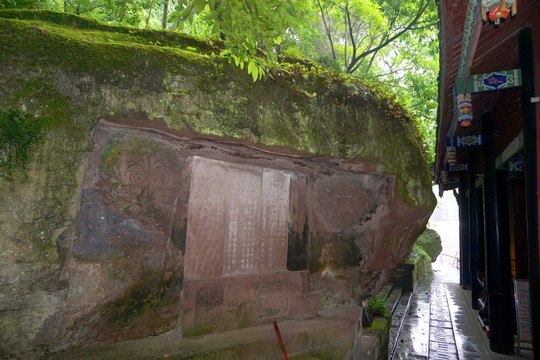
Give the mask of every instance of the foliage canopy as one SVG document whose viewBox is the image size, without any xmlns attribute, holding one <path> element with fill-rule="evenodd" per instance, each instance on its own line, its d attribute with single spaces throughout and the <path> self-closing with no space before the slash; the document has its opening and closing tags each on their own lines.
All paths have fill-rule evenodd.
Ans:
<svg viewBox="0 0 540 360">
<path fill-rule="evenodd" d="M 437 104 L 438 44 L 437 7 L 434 0 L 189 0 L 1 0 L 0 8 L 37 7 L 85 15 L 114 24 L 120 24 L 138 27 L 163 28 L 178 30 L 223 42 L 222 55 L 237 66 L 248 71 L 254 81 L 262 78 L 268 74 L 268 68 L 279 64 L 280 57 L 310 57 L 326 68 L 378 83 L 407 107 L 417 118 L 418 128 L 424 139 L 424 145 L 432 162 L 435 140 L 435 123 Z"/>
</svg>

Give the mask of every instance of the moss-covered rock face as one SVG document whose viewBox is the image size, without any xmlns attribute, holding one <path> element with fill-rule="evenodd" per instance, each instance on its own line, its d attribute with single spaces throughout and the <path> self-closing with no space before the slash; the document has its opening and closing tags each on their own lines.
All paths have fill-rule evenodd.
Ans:
<svg viewBox="0 0 540 360">
<path fill-rule="evenodd" d="M 362 240 L 366 247 L 357 254 L 348 250 L 358 242 L 355 232 L 346 232 L 325 239 L 319 229 L 300 226 L 289 230 L 300 245 L 311 239 L 321 254 L 297 254 L 300 269 L 304 264 L 315 272 L 321 271 L 314 256 L 328 255 L 322 263 L 338 272 L 358 261 L 362 262 L 361 276 L 349 276 L 362 285 L 362 291 L 380 288 L 391 274 L 390 268 L 399 264 L 410 250 L 414 241 L 422 231 L 435 204 L 429 175 L 414 123 L 399 106 L 380 93 L 359 82 L 329 73 L 306 61 L 293 62 L 268 71 L 267 79 L 253 83 L 248 73 L 229 65 L 212 42 L 176 33 L 115 27 L 72 15 L 43 11 L 0 10 L 0 112 L 17 111 L 40 120 L 42 142 L 33 147 L 32 158 L 23 169 L 14 169 L 10 180 L 0 175 L 0 356 L 37 357 L 56 343 L 60 332 L 83 334 L 85 319 L 90 321 L 91 314 L 75 314 L 76 309 L 64 309 L 66 299 L 77 299 L 83 286 L 98 294 L 89 301 L 87 309 L 99 302 L 101 294 L 119 290 L 108 284 L 77 284 L 77 272 L 91 278 L 121 278 L 116 271 L 137 265 L 119 257 L 105 267 L 98 268 L 86 259 L 75 256 L 80 212 L 92 192 L 83 192 L 83 181 L 93 144 L 91 133 L 101 118 L 112 115 L 141 119 L 191 136 L 214 135 L 239 141 L 248 146 L 276 145 L 289 147 L 284 152 L 300 157 L 332 157 L 344 171 L 376 173 L 394 178 L 391 202 L 377 209 L 392 219 L 391 224 L 379 224 L 367 216 L 362 225 L 369 228 L 374 237 Z M 109 317 L 111 326 L 127 329 L 126 322 L 154 316 L 160 308 L 174 309 L 161 312 L 159 327 L 144 329 L 143 335 L 170 329 L 177 317 L 174 303 L 182 284 L 177 282 L 179 269 L 163 267 L 162 286 L 145 288 L 135 284 L 102 309 L 104 313 L 112 309 L 121 309 Z M 185 234 L 185 217 L 170 224 L 171 244 L 169 257 L 180 261 Z M 140 266 L 141 279 L 154 279 Z M 332 258 L 331 254 L 345 254 L 339 258 Z M 305 218 L 307 213 L 298 213 L 298 218 Z M 112 143 L 109 155 L 114 159 Z M 115 174 L 109 173 L 112 185 Z M 77 317 L 79 322 L 68 322 Z"/>
<path fill-rule="evenodd" d="M 435 230 L 427 228 L 418 238 L 416 241 L 416 245 L 422 248 L 427 254 L 431 258 L 431 262 L 435 262 L 437 258 L 442 251 L 442 247 L 441 238 L 439 234 Z"/>
</svg>

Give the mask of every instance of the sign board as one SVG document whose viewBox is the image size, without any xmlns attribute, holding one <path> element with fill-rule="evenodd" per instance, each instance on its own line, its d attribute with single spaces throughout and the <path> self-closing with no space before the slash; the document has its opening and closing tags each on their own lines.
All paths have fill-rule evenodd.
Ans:
<svg viewBox="0 0 540 360">
<path fill-rule="evenodd" d="M 527 280 L 514 279 L 514 294 L 516 309 L 516 317 L 518 329 L 518 335 L 519 343 L 527 342 L 531 342 L 532 340 L 531 320 L 529 294 L 529 281 Z"/>
</svg>

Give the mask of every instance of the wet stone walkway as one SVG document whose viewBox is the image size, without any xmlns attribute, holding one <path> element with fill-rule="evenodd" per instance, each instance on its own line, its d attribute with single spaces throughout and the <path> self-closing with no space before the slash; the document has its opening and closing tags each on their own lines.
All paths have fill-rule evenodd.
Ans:
<svg viewBox="0 0 540 360">
<path fill-rule="evenodd" d="M 431 286 L 430 298 L 429 341 L 429 359 L 433 359 L 450 360 L 459 359 L 456 345 L 448 302 L 448 298 L 445 285 L 435 278 Z"/>
<path fill-rule="evenodd" d="M 470 291 L 462 289 L 459 283 L 459 274 L 457 269 L 434 264 L 434 274 L 423 278 L 417 282 L 413 293 L 401 300 L 394 311 L 392 327 L 390 333 L 389 359 L 402 359 L 465 360 L 474 359 L 485 360 L 532 359 L 532 353 L 523 353 L 521 357 L 496 354 L 489 350 L 488 339 L 483 332 L 477 319 L 477 312 L 470 308 Z"/>
<path fill-rule="evenodd" d="M 443 359 L 447 360 L 458 359 L 456 346 L 445 287 L 443 283 L 430 276 L 421 279 L 417 282 L 401 331 L 397 340 L 393 359 Z"/>
</svg>

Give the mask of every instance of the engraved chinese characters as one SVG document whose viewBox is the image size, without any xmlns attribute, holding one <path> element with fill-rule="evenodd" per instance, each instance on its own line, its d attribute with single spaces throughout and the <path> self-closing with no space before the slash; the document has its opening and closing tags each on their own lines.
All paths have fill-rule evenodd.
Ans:
<svg viewBox="0 0 540 360">
<path fill-rule="evenodd" d="M 317 295 L 308 294 L 308 273 L 304 271 L 287 272 L 287 252 L 289 221 L 290 183 L 290 173 L 252 165 L 244 165 L 194 156 L 192 160 L 186 243 L 184 299 L 182 322 L 185 335 L 218 329 L 239 327 L 302 314 L 313 313 L 317 305 Z"/>
<path fill-rule="evenodd" d="M 188 218 L 188 228 L 186 250 L 187 259 L 185 273 L 186 278 L 208 278 L 220 276 L 229 276 L 286 270 L 286 262 L 290 177 L 288 173 L 254 166 L 245 166 L 197 157 L 193 159 Z"/>
</svg>

